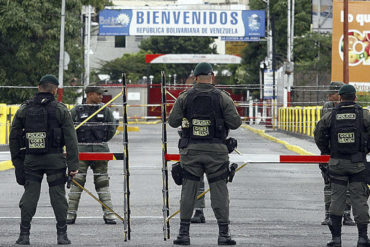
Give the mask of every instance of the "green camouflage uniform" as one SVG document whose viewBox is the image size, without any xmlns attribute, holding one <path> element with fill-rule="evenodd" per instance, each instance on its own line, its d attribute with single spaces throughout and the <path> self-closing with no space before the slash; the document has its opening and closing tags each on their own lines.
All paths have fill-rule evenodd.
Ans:
<svg viewBox="0 0 370 247">
<path fill-rule="evenodd" d="M 96 191 L 99 197 L 98 199 L 113 210 L 113 206 L 109 189 L 108 161 L 96 160 L 98 161 L 80 161 L 79 173 L 75 176 L 75 180 L 83 186 L 85 185 L 87 172 L 89 167 L 93 170 L 94 176 L 94 182 Z M 68 220 L 75 219 L 82 191 L 78 186 L 72 185 L 69 195 L 68 210 Z M 94 152 L 92 153 L 106 152 L 110 152 L 107 142 L 103 142 L 101 143 L 91 143 L 89 144 L 79 143 L 78 147 L 80 152 Z M 114 124 L 114 118 L 112 112 L 109 108 L 105 108 L 98 114 L 104 114 L 104 120 L 103 122 L 108 124 L 107 137 L 107 141 L 113 138 L 116 131 L 116 128 Z M 80 105 L 74 107 L 71 111 L 73 122 L 77 125 L 78 124 L 77 108 L 82 106 Z M 115 216 L 104 207 L 102 207 L 104 214 L 104 219 L 111 219 Z M 95 107 L 97 111 L 100 107 L 85 105 L 82 107 Z"/>
<path fill-rule="evenodd" d="M 194 176 L 201 177 L 206 173 L 208 180 L 219 176 L 226 171 L 222 168 L 225 163 L 229 161 L 228 150 L 225 144 L 219 143 L 191 143 L 185 148 L 180 148 L 181 161 L 182 168 Z M 209 184 L 211 195 L 211 205 L 216 217 L 218 223 L 229 223 L 229 196 L 225 178 Z M 181 195 L 180 216 L 181 220 L 190 221 L 193 211 L 196 197 L 200 182 L 184 178 L 183 181 Z M 220 102 L 225 124 L 230 129 L 237 129 L 241 124 L 241 119 L 230 96 L 226 92 L 221 92 Z M 170 114 L 168 121 L 169 125 L 175 128 L 181 126 L 184 114 L 185 100 L 187 96 L 187 91 L 178 97 Z M 215 85 L 196 83 L 193 87 L 201 91 L 206 92 L 213 89 Z"/>
<path fill-rule="evenodd" d="M 22 225 L 26 226 L 30 224 L 35 213 L 40 194 L 41 186 L 41 181 L 45 172 L 47 175 L 47 180 L 49 184 L 49 192 L 51 204 L 53 208 L 56 219 L 59 225 L 65 225 L 68 205 L 65 195 L 65 182 L 59 182 L 65 178 L 66 168 L 70 171 L 78 170 L 78 153 L 76 132 L 69 112 L 65 105 L 58 102 L 56 109 L 56 118 L 62 130 L 67 156 L 65 157 L 63 153 L 27 154 L 24 156 L 20 149 L 24 147 L 21 139 L 25 124 L 26 110 L 25 112 L 26 105 L 22 105 L 16 113 L 12 123 L 9 139 L 9 145 L 13 163 L 16 169 L 16 173 L 24 169 L 25 181 L 24 185 L 25 191 L 20 201 L 19 206 L 21 210 L 21 217 Z M 38 93 L 37 96 L 45 96 L 54 99 L 53 95 L 49 93 Z M 56 182 L 58 185 L 51 185 Z"/>
<path fill-rule="evenodd" d="M 357 174 L 365 170 L 365 166 L 364 162 L 358 162 L 354 163 L 349 160 L 345 159 L 331 158 L 329 162 L 330 178 L 331 180 L 342 181 L 339 183 L 331 181 L 331 192 L 330 215 L 333 215 L 342 217 L 346 206 L 347 192 L 348 188 L 353 208 L 354 219 L 357 224 L 368 224 L 369 220 L 368 207 L 367 201 L 369 194 L 368 188 L 365 182 L 361 182 L 355 181 L 351 182 L 348 175 L 352 176 L 352 175 Z M 330 151 L 330 144 L 328 140 L 329 138 L 326 133 L 330 133 L 332 112 L 327 112 L 318 123 L 315 129 L 314 134 L 315 141 L 320 150 L 324 153 L 328 154 Z M 370 132 L 370 116 L 368 111 L 364 109 L 363 112 L 363 117 L 364 131 Z"/>
</svg>

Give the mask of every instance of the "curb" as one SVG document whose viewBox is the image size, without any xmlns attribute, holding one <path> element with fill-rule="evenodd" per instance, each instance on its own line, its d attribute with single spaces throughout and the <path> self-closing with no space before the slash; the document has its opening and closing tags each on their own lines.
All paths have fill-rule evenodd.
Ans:
<svg viewBox="0 0 370 247">
<path fill-rule="evenodd" d="M 265 133 L 265 130 L 260 130 L 252 127 L 248 125 L 242 125 L 242 127 L 251 131 L 261 136 L 266 139 L 270 140 L 274 142 L 282 144 L 289 150 L 301 155 L 314 155 L 313 153 L 309 152 L 302 148 L 298 146 L 292 145 L 285 141 L 283 141 L 279 139 Z"/>
<path fill-rule="evenodd" d="M 1 161 L 0 164 L 0 171 L 4 171 L 7 170 L 12 169 L 15 167 L 11 164 L 13 163 L 9 160 L 10 161 Z"/>
</svg>

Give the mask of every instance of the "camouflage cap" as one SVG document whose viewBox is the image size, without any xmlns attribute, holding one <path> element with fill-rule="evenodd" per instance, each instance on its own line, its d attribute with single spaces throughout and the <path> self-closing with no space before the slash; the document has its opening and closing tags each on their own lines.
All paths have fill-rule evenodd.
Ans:
<svg viewBox="0 0 370 247">
<path fill-rule="evenodd" d="M 354 86 L 349 84 L 345 84 L 347 85 L 344 85 L 340 88 L 339 93 L 339 95 L 348 94 L 356 94 L 356 90 Z"/>
<path fill-rule="evenodd" d="M 330 91 L 336 91 L 336 92 L 345 84 L 342 82 L 338 81 L 334 81 L 330 83 L 329 88 Z"/>
<path fill-rule="evenodd" d="M 86 87 L 85 92 L 85 93 L 94 92 L 101 94 L 102 94 L 108 91 L 109 90 L 103 89 L 101 88 L 99 84 L 95 83 L 91 83 Z"/>
<path fill-rule="evenodd" d="M 208 63 L 204 62 L 197 64 L 194 70 L 194 76 L 205 75 L 209 75 L 213 74 L 213 70 L 212 66 Z"/>
<path fill-rule="evenodd" d="M 59 85 L 59 81 L 58 80 L 54 75 L 50 74 L 47 74 L 45 75 L 40 79 L 39 84 L 45 83 L 49 83 L 53 84 L 57 86 Z"/>
</svg>

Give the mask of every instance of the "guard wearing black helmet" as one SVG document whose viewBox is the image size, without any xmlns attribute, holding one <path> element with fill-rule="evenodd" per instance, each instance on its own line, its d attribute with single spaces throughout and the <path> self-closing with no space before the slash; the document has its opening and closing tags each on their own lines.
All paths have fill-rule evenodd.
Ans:
<svg viewBox="0 0 370 247">
<path fill-rule="evenodd" d="M 37 203 L 39 199 L 42 179 L 44 174 L 46 174 L 49 187 L 50 200 L 52 205 L 57 223 L 57 244 L 69 244 L 71 243 L 67 236 L 67 229 L 66 220 L 68 204 L 65 195 L 66 170 L 68 167 L 68 173 L 73 176 L 77 173 L 78 167 L 78 153 L 76 132 L 69 112 L 65 105 L 56 101 L 54 97 L 57 91 L 59 83 L 55 76 L 51 75 L 46 75 L 41 78 L 36 96 L 22 105 L 16 113 L 11 127 L 9 145 L 13 164 L 15 167 L 15 171 L 17 183 L 24 186 L 25 190 L 19 204 L 21 211 L 20 235 L 16 243 L 22 245 L 29 245 L 30 228 L 32 219 L 36 211 Z M 64 157 L 63 150 L 64 145 L 68 156 Z"/>
<path fill-rule="evenodd" d="M 173 244 L 182 245 L 190 245 L 189 229 L 191 217 L 193 212 L 194 203 L 199 185 L 201 176 L 206 173 L 211 193 L 212 208 L 215 214 L 219 228 L 218 245 L 236 245 L 235 241 L 231 239 L 229 232 L 229 199 L 227 185 L 226 186 L 229 162 L 228 149 L 225 142 L 229 129 L 237 129 L 241 124 L 241 119 L 230 96 L 225 92 L 215 88 L 213 84 L 214 80 L 214 76 L 212 66 L 207 63 L 200 63 L 195 67 L 194 74 L 196 82 L 193 87 L 180 95 L 176 101 L 168 119 L 169 125 L 175 128 L 181 126 L 182 130 L 179 142 L 179 147 L 183 172 L 180 212 L 180 226 L 179 235 Z"/>
<path fill-rule="evenodd" d="M 332 240 L 326 244 L 328 246 L 341 247 L 341 234 L 342 218 L 345 207 L 346 195 L 347 188 L 349 191 L 353 209 L 354 217 L 358 229 L 359 237 L 357 247 L 366 247 L 370 246 L 370 242 L 367 235 L 369 219 L 367 199 L 369 195 L 369 190 L 366 183 L 367 175 L 365 167 L 366 159 L 366 155 L 369 149 L 370 117 L 369 112 L 354 102 L 356 98 L 356 89 L 351 85 L 344 85 L 339 89 L 340 102 L 332 111 L 325 114 L 318 123 L 314 132 L 315 141 L 322 154 L 330 154 L 329 168 L 329 172 L 332 190 L 331 189 L 330 219 L 329 226 L 332 236 Z"/>
</svg>

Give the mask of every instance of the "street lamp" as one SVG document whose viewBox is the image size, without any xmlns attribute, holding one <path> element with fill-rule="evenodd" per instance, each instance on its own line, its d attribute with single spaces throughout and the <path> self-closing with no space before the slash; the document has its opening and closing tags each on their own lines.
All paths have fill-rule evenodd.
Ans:
<svg viewBox="0 0 370 247">
<path fill-rule="evenodd" d="M 150 84 L 152 85 L 152 84 L 154 77 L 155 76 L 151 75 L 149 76 L 150 80 Z"/>
<path fill-rule="evenodd" d="M 172 75 L 171 74 L 167 75 L 169 76 L 169 85 L 171 83 L 171 79 Z"/>
</svg>

